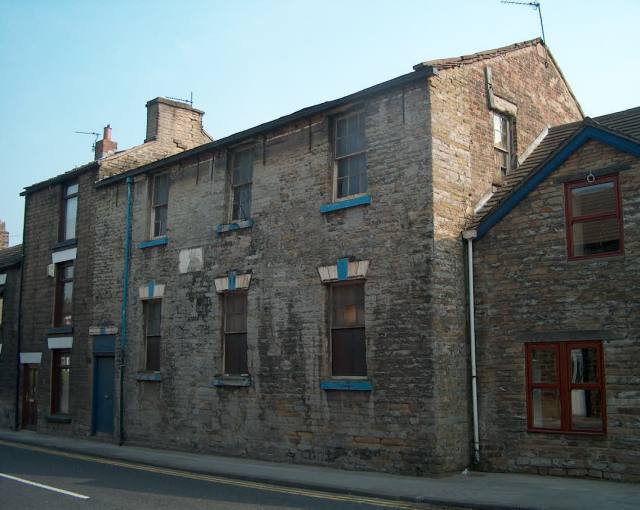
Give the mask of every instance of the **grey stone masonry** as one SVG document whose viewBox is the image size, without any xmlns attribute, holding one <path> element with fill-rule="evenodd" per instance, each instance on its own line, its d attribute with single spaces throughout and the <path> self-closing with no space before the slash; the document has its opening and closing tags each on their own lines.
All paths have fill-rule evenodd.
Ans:
<svg viewBox="0 0 640 510">
<path fill-rule="evenodd" d="M 129 443 L 359 469 L 418 474 L 457 470 L 469 465 L 469 418 L 463 257 L 458 237 L 470 208 L 493 182 L 493 122 L 486 91 L 485 66 L 492 66 L 494 92 L 517 106 L 517 149 L 522 153 L 546 125 L 581 119 L 580 110 L 559 72 L 539 42 L 535 41 L 458 65 L 442 65 L 438 75 L 388 88 L 244 138 L 236 136 L 237 145 L 209 144 L 191 159 L 187 156 L 136 176 L 133 185 L 133 222 L 124 382 L 124 437 Z M 321 281 L 319 267 L 335 268 L 339 259 L 370 262 L 364 280 L 367 379 L 332 387 L 331 366 L 329 285 Z M 93 274 L 93 326 L 114 328 L 120 326 L 127 187 L 122 180 L 98 187 L 95 199 L 95 260 L 100 261 Z M 333 204 L 334 118 L 354 109 L 364 113 L 368 188 L 357 206 L 321 213 L 321 205 Z M 216 290 L 216 279 L 226 282 L 229 271 L 249 282 L 247 322 L 247 376 L 225 381 L 223 374 L 222 297 Z M 240 148 L 254 152 L 250 219 L 230 226 L 232 154 Z M 160 371 L 145 372 L 144 300 L 161 298 Z M 164 171 L 169 177 L 167 237 L 151 239 L 150 179 Z"/>
</svg>

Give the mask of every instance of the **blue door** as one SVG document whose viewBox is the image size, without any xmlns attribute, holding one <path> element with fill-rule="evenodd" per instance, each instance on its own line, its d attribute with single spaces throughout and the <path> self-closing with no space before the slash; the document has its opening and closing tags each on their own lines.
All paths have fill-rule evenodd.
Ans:
<svg viewBox="0 0 640 510">
<path fill-rule="evenodd" d="M 93 402 L 94 416 L 94 433 L 113 434 L 114 410 L 114 356 L 95 356 L 95 378 Z"/>
</svg>

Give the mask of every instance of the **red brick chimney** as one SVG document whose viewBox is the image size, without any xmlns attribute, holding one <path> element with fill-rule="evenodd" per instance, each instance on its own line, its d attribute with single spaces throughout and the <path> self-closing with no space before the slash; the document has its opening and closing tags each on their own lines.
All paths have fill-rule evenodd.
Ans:
<svg viewBox="0 0 640 510">
<path fill-rule="evenodd" d="M 114 153 L 117 149 L 117 142 L 111 140 L 111 136 L 112 128 L 108 124 L 104 129 L 103 135 L 103 139 L 96 142 L 95 149 L 95 160 L 99 160 L 105 157 Z"/>
</svg>

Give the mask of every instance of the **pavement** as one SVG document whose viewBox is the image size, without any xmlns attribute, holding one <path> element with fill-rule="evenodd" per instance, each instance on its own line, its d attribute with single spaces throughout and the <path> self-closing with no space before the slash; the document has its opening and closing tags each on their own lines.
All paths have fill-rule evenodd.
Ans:
<svg viewBox="0 0 640 510">
<path fill-rule="evenodd" d="M 45 435 L 27 431 L 14 432 L 0 429 L 0 440 L 90 456 L 235 479 L 256 481 L 285 486 L 368 496 L 412 502 L 480 509 L 555 510 L 640 510 L 640 484 L 595 480 L 516 474 L 474 472 L 449 475 L 437 478 L 400 476 L 381 473 L 342 470 L 323 467 L 260 461 L 255 460 L 119 445 L 91 440 Z"/>
</svg>

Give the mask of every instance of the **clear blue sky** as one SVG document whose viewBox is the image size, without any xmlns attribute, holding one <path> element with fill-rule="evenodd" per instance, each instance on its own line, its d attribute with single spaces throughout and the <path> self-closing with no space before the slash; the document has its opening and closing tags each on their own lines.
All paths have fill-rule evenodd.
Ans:
<svg viewBox="0 0 640 510">
<path fill-rule="evenodd" d="M 196 107 L 205 111 L 204 127 L 215 139 L 319 102 L 336 98 L 407 72 L 418 62 L 488 49 L 540 36 L 538 14 L 530 7 L 503 5 L 497 0 L 404 1 L 348 0 L 254 0 L 196 1 L 0 0 L 0 219 L 6 220 L 12 245 L 22 241 L 23 199 L 18 195 L 24 187 L 92 160 L 92 137 L 73 133 L 77 130 L 99 132 L 109 122 L 121 150 L 144 141 L 147 100 L 157 96 L 187 97 L 192 90 Z M 547 42 L 588 116 L 594 116 L 640 105 L 640 71 L 638 55 L 640 1 L 541 0 Z"/>
</svg>

